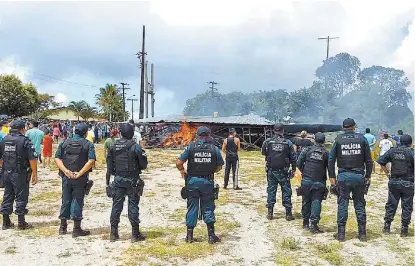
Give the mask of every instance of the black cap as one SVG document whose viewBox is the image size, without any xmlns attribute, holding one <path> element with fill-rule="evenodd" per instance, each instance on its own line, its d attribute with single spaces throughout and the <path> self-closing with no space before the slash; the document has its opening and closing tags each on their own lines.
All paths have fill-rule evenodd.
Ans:
<svg viewBox="0 0 415 266">
<path fill-rule="evenodd" d="M 400 141 L 401 145 L 411 145 L 412 143 L 412 138 L 411 136 L 407 134 L 402 134 L 404 135 L 400 136 Z"/>
<path fill-rule="evenodd" d="M 84 136 L 88 131 L 88 125 L 84 123 L 80 123 L 76 125 L 75 126 L 75 134 L 77 134 L 81 136 Z"/>
<path fill-rule="evenodd" d="M 133 125 L 132 125 L 128 123 L 123 123 L 120 128 L 120 132 L 122 136 L 123 137 L 127 139 L 132 139 L 134 135 L 134 129 Z"/>
<path fill-rule="evenodd" d="M 280 131 L 284 129 L 283 126 L 283 124 L 282 123 L 278 123 L 274 125 L 274 130 L 276 131 Z"/>
<path fill-rule="evenodd" d="M 235 128 L 229 128 L 229 132 L 232 133 L 236 131 Z"/>
<path fill-rule="evenodd" d="M 200 126 L 199 128 L 198 126 L 197 133 L 196 131 L 197 136 L 201 136 L 204 135 L 209 136 L 210 134 L 210 129 L 208 127 L 204 126 Z"/>
<path fill-rule="evenodd" d="M 11 127 L 13 129 L 22 130 L 20 129 L 25 129 L 26 125 L 25 121 L 21 120 L 16 120 L 12 122 Z"/>
<path fill-rule="evenodd" d="M 133 119 L 131 119 L 128 121 L 129 123 L 134 125 L 135 123 Z"/>
<path fill-rule="evenodd" d="M 320 132 L 319 132 L 315 134 L 315 142 L 318 143 L 323 144 L 325 141 L 325 134 Z"/>
<path fill-rule="evenodd" d="M 356 125 L 354 119 L 350 118 L 346 118 L 343 122 L 343 128 L 347 128 L 352 127 Z"/>
</svg>

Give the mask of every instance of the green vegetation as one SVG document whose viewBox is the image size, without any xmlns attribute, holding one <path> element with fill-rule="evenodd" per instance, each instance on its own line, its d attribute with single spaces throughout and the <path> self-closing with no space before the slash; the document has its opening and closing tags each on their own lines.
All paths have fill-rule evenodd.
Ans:
<svg viewBox="0 0 415 266">
<path fill-rule="evenodd" d="M 279 247 L 282 249 L 293 250 L 297 250 L 301 249 L 300 242 L 300 241 L 292 237 L 286 237 L 288 238 L 283 238 L 279 243 Z"/>
<path fill-rule="evenodd" d="M 17 253 L 16 249 L 18 248 L 15 246 L 10 246 L 6 248 L 4 252 L 5 254 L 9 254 L 12 255 Z"/>
</svg>

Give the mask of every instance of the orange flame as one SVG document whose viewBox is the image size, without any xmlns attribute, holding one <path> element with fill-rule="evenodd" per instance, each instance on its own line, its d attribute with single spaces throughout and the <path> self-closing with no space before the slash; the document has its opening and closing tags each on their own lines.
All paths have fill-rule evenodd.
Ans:
<svg viewBox="0 0 415 266">
<path fill-rule="evenodd" d="M 179 132 L 171 134 L 171 135 L 166 137 L 163 142 L 162 145 L 164 147 L 172 147 L 185 146 L 189 144 L 194 139 L 197 128 L 192 126 L 186 122 L 183 122 L 181 126 L 181 130 Z"/>
</svg>

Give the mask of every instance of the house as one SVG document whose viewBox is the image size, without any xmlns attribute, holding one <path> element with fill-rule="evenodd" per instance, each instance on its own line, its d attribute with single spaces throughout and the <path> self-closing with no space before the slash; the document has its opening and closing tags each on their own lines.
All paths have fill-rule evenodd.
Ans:
<svg viewBox="0 0 415 266">
<path fill-rule="evenodd" d="M 76 114 L 73 110 L 67 107 L 57 107 L 59 108 L 50 109 L 50 114 L 48 115 L 48 119 L 55 120 L 61 120 L 78 121 L 78 116 Z M 101 121 L 102 119 L 98 117 L 95 117 L 88 119 L 88 121 Z M 84 121 L 83 120 L 80 116 L 79 119 L 80 121 Z"/>
</svg>

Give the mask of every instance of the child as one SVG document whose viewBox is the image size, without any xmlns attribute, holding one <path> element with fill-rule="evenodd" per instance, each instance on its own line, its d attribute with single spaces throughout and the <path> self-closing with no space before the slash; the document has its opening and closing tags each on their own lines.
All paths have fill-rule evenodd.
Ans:
<svg viewBox="0 0 415 266">
<path fill-rule="evenodd" d="M 44 156 L 43 165 L 45 168 L 47 162 L 48 166 L 49 168 L 50 166 L 50 160 L 52 156 L 52 147 L 53 141 L 52 132 L 48 131 L 47 130 L 46 134 L 43 139 L 43 158 Z"/>
</svg>

